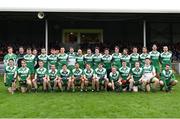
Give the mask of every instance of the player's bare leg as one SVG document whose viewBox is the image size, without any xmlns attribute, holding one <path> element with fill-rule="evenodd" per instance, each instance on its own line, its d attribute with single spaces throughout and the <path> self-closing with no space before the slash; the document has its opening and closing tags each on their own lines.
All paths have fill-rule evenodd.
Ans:
<svg viewBox="0 0 180 119">
<path fill-rule="evenodd" d="M 134 81 L 133 79 L 129 79 L 129 91 L 132 91 L 133 87 Z"/>
<path fill-rule="evenodd" d="M 92 81 L 92 91 L 96 90 L 95 89 L 95 78 L 93 78 Z"/>
</svg>

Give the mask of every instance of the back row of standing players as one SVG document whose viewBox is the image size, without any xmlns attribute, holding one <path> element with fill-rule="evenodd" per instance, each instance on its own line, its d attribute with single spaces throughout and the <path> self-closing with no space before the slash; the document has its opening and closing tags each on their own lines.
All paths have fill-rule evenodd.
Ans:
<svg viewBox="0 0 180 119">
<path fill-rule="evenodd" d="M 60 48 L 60 53 L 57 53 L 55 49 L 52 48 L 50 51 L 50 55 L 46 55 L 46 51 L 43 47 L 41 50 L 41 54 L 36 56 L 36 52 L 32 52 L 31 48 L 27 48 L 26 53 L 25 55 L 23 47 L 19 47 L 19 54 L 17 55 L 13 54 L 13 49 L 12 47 L 8 47 L 8 53 L 4 58 L 4 62 L 5 70 L 6 70 L 8 65 L 9 59 L 13 59 L 14 63 L 17 64 L 20 69 L 21 65 L 21 60 L 24 59 L 28 68 L 29 68 L 31 76 L 31 79 L 34 79 L 34 74 L 38 72 L 39 68 L 36 69 L 37 64 L 38 60 L 43 62 L 43 67 L 50 70 L 50 66 L 54 65 L 56 69 L 61 70 L 65 64 L 72 73 L 75 68 L 75 64 L 78 63 L 80 69 L 85 69 L 85 64 L 89 64 L 89 65 L 93 70 L 97 71 L 96 69 L 98 68 L 99 64 L 103 64 L 103 66 L 106 70 L 107 74 L 107 78 L 111 78 L 112 77 L 110 73 L 112 68 L 112 67 L 117 70 L 118 68 L 118 70 L 122 67 L 122 63 L 125 62 L 127 67 L 132 70 L 135 66 L 135 63 L 138 62 L 139 66 L 143 68 L 145 64 L 145 60 L 147 59 L 151 60 L 151 65 L 153 66 L 156 73 L 156 77 L 160 79 L 159 75 L 161 71 L 161 69 L 164 70 L 167 64 L 170 68 L 172 67 L 171 62 L 172 53 L 168 51 L 168 47 L 166 46 L 163 47 L 163 52 L 161 53 L 157 51 L 157 46 L 153 44 L 152 51 L 148 53 L 146 46 L 142 48 L 142 53 L 138 55 L 138 49 L 135 47 L 133 47 L 132 52 L 129 56 L 128 51 L 128 49 L 123 49 L 123 53 L 121 54 L 119 50 L 119 47 L 116 46 L 114 49 L 114 53 L 110 54 L 109 49 L 105 48 L 104 50 L 104 54 L 101 54 L 99 49 L 97 46 L 95 49 L 94 55 L 91 50 L 92 49 L 87 49 L 87 52 L 84 56 L 81 49 L 78 49 L 77 54 L 72 47 L 70 47 L 69 52 L 65 54 L 65 48 Z"/>
</svg>

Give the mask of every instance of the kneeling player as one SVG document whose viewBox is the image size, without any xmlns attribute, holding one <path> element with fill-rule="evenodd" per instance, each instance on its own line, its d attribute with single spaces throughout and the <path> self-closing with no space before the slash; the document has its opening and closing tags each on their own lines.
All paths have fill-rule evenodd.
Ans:
<svg viewBox="0 0 180 119">
<path fill-rule="evenodd" d="M 37 89 L 39 86 L 43 86 L 43 90 L 46 91 L 47 91 L 48 82 L 47 73 L 47 69 L 43 67 L 43 63 L 44 65 L 43 61 L 39 61 L 38 64 L 39 64 L 39 68 L 37 68 L 35 73 L 35 77 L 32 82 L 35 88 L 35 91 L 37 91 Z"/>
<path fill-rule="evenodd" d="M 67 90 L 69 91 L 71 84 L 71 74 L 69 69 L 67 69 L 67 65 L 65 63 L 59 73 L 60 77 L 59 75 L 60 82 L 59 80 L 56 80 L 56 83 L 60 88 L 62 92 L 63 90 L 62 86 L 64 85 L 67 86 Z"/>
<path fill-rule="evenodd" d="M 98 68 L 95 69 L 95 84 L 97 88 L 97 91 L 99 91 L 99 86 L 102 85 L 105 87 L 105 91 L 107 91 L 108 81 L 109 83 L 107 76 L 107 72 L 105 68 L 104 68 L 102 63 L 99 63 Z"/>
<path fill-rule="evenodd" d="M 112 89 L 114 92 L 115 88 L 115 84 L 116 86 L 118 79 L 119 81 L 119 73 L 114 66 L 113 68 L 112 66 L 111 71 L 109 75 L 109 80 L 108 87 Z"/>
<path fill-rule="evenodd" d="M 18 79 L 22 94 L 23 93 L 25 93 L 28 89 L 30 92 L 31 88 L 31 85 L 32 87 L 30 76 L 31 78 L 30 73 L 30 71 L 28 67 L 26 65 L 26 61 L 24 60 L 21 61 L 21 66 L 18 70 L 17 72 L 18 76 Z"/>
<path fill-rule="evenodd" d="M 135 66 L 136 67 L 132 68 L 131 73 L 131 78 L 133 81 L 133 85 L 130 85 L 130 90 L 131 88 L 134 92 L 138 92 L 138 89 L 141 84 L 142 84 L 141 80 L 142 80 L 143 69 L 140 67 L 140 63 L 139 62 L 135 62 Z"/>
<path fill-rule="evenodd" d="M 8 65 L 6 66 L 4 76 L 4 83 L 6 87 L 7 85 L 8 89 L 9 93 L 15 94 L 14 93 L 14 92 L 16 89 L 16 80 L 17 72 L 17 68 L 14 64 L 14 60 L 13 59 L 9 59 Z"/>
<path fill-rule="evenodd" d="M 79 64 L 77 63 L 75 63 L 75 67 L 72 71 L 72 76 L 71 83 L 73 91 L 74 93 L 75 91 L 75 83 L 77 85 L 81 85 L 81 91 L 83 91 L 84 85 L 85 80 L 84 80 L 83 76 L 83 72 L 82 69 L 79 68 Z"/>
<path fill-rule="evenodd" d="M 153 66 L 150 64 L 151 62 L 149 58 L 146 58 L 145 60 L 145 64 L 143 68 L 143 72 L 142 85 L 144 89 L 148 92 L 149 92 L 151 87 L 150 86 L 151 83 L 155 84 L 154 85 L 154 89 L 156 90 L 158 86 L 159 82 L 159 79 L 156 78 L 156 72 L 154 66 Z"/>
<path fill-rule="evenodd" d="M 170 65 L 167 64 L 165 68 L 166 69 L 162 71 L 161 74 L 160 82 L 161 90 L 164 86 L 165 91 L 168 91 L 166 92 L 171 91 L 172 86 L 175 86 L 178 82 L 179 81 L 175 80 L 175 77 L 172 70 L 171 71 Z"/>
<path fill-rule="evenodd" d="M 121 88 L 118 90 L 122 90 L 123 88 L 123 91 L 127 91 L 128 87 L 130 92 L 132 90 L 129 88 L 131 84 L 132 86 L 133 84 L 133 79 L 132 81 L 130 73 L 130 69 L 128 66 L 127 68 L 126 61 L 122 61 L 122 66 L 123 67 L 119 68 L 120 77 L 118 81 L 118 88 Z"/>
<path fill-rule="evenodd" d="M 96 90 L 95 89 L 95 85 L 94 76 L 94 71 L 89 64 L 86 64 L 86 69 L 85 67 L 84 72 L 85 86 L 85 91 L 87 91 L 88 84 L 91 83 L 92 85 L 92 91 Z"/>
<path fill-rule="evenodd" d="M 60 86 L 60 81 L 58 77 L 58 70 L 57 70 L 55 65 L 53 64 L 52 63 L 51 68 L 48 72 L 48 84 L 49 90 L 50 88 L 53 92 L 54 88 L 55 90 L 57 86 L 60 87 L 59 84 Z"/>
</svg>

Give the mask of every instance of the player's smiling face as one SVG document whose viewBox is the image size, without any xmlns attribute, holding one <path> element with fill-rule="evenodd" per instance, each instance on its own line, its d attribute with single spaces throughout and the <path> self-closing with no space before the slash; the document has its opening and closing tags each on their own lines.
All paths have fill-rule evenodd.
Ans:
<svg viewBox="0 0 180 119">
<path fill-rule="evenodd" d="M 136 62 L 135 65 L 136 68 L 139 68 L 140 67 L 140 63 L 138 62 Z"/>
<path fill-rule="evenodd" d="M 30 54 L 32 53 L 30 49 L 28 51 L 27 49 L 27 54 L 31 55 Z"/>
<path fill-rule="evenodd" d="M 168 47 L 166 46 L 164 46 L 163 49 L 164 52 L 168 52 Z"/>
<path fill-rule="evenodd" d="M 12 66 L 14 65 L 14 61 L 13 60 L 9 60 L 9 66 L 13 67 Z"/>
<path fill-rule="evenodd" d="M 91 50 L 89 48 L 87 51 L 87 54 L 91 55 Z"/>
<path fill-rule="evenodd" d="M 39 67 L 42 68 L 43 66 L 43 62 L 41 60 L 39 63 Z"/>
<path fill-rule="evenodd" d="M 82 55 L 82 50 L 80 48 L 78 51 L 78 55 Z"/>
<path fill-rule="evenodd" d="M 119 53 L 119 48 L 116 47 L 115 49 L 115 53 Z"/>
<path fill-rule="evenodd" d="M 46 54 L 46 50 L 45 49 L 41 49 L 41 53 L 44 54 Z"/>
<path fill-rule="evenodd" d="M 99 49 L 95 49 L 95 53 L 98 54 L 99 54 Z"/>
<path fill-rule="evenodd" d="M 9 52 L 10 54 L 13 53 L 13 49 L 11 48 L 9 48 L 8 50 L 8 54 Z"/>
<path fill-rule="evenodd" d="M 154 44 L 152 48 L 155 52 L 157 50 L 157 46 L 155 45 Z"/>
<path fill-rule="evenodd" d="M 133 48 L 133 53 L 137 53 L 137 48 Z"/>
<path fill-rule="evenodd" d="M 60 50 L 61 53 L 64 53 L 65 51 L 64 47 L 63 49 L 62 47 Z"/>
<path fill-rule="evenodd" d="M 51 65 L 51 70 L 55 71 L 53 70 L 55 70 L 55 65 Z"/>
<path fill-rule="evenodd" d="M 21 62 L 22 67 L 26 67 L 26 62 L 24 61 Z"/>
<path fill-rule="evenodd" d="M 143 53 L 147 53 L 147 49 L 145 48 L 143 48 L 142 51 Z"/>
</svg>

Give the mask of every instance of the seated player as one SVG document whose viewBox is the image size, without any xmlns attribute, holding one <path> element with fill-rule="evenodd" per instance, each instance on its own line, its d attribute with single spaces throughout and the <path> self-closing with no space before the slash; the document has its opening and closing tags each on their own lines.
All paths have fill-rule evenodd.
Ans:
<svg viewBox="0 0 180 119">
<path fill-rule="evenodd" d="M 94 76 L 94 71 L 89 64 L 86 64 L 86 68 L 84 69 L 84 73 L 85 87 L 85 91 L 87 91 L 88 84 L 90 84 L 91 82 L 92 86 L 92 91 L 96 90 L 95 89 L 95 85 Z"/>
<path fill-rule="evenodd" d="M 129 89 L 130 85 L 133 85 L 133 79 L 132 81 L 130 73 L 130 69 L 127 65 L 126 66 L 127 62 L 123 60 L 122 62 L 122 66 L 123 67 L 119 68 L 119 72 L 120 76 L 117 85 L 118 83 L 117 87 L 118 85 L 118 88 L 121 88 L 118 90 L 122 91 L 123 88 L 123 91 L 127 91 L 128 87 L 130 92 L 131 91 L 130 87 Z"/>
<path fill-rule="evenodd" d="M 65 63 L 59 73 L 59 77 L 60 81 L 58 80 L 56 80 L 56 83 L 61 89 L 62 92 L 63 90 L 62 86 L 64 85 L 67 86 L 67 90 L 69 91 L 71 86 L 71 73 L 69 69 L 67 69 L 67 65 Z"/>
<path fill-rule="evenodd" d="M 42 66 L 44 65 L 43 61 L 39 61 L 38 64 L 39 64 L 39 68 L 37 68 L 35 73 L 35 77 L 32 82 L 34 86 L 35 90 L 36 93 L 37 91 L 37 89 L 39 86 L 43 86 L 43 89 L 46 93 L 48 84 L 47 72 L 47 69 Z"/>
<path fill-rule="evenodd" d="M 133 81 L 133 85 L 130 85 L 130 90 L 131 88 L 134 92 L 138 92 L 139 85 L 140 87 L 142 83 L 141 81 L 142 79 L 143 70 L 140 66 L 140 62 L 136 61 L 138 62 L 135 62 L 135 66 L 136 67 L 132 68 L 131 73 L 131 78 Z"/>
<path fill-rule="evenodd" d="M 175 86 L 178 82 L 176 79 L 175 81 L 175 77 L 172 70 L 171 69 L 170 65 L 168 64 L 166 64 L 165 71 L 164 69 L 161 73 L 160 83 L 159 81 L 162 90 L 163 86 L 164 87 L 165 91 L 168 91 L 166 92 L 171 91 L 172 86 Z"/>
<path fill-rule="evenodd" d="M 28 90 L 30 91 L 32 86 L 31 80 L 30 77 L 30 70 L 26 65 L 26 61 L 25 60 L 21 60 L 21 66 L 18 70 L 17 72 L 19 84 L 21 89 L 21 92 L 24 93 Z"/>
<path fill-rule="evenodd" d="M 72 71 L 72 75 L 71 84 L 73 90 L 71 91 L 75 92 L 75 85 L 81 85 L 81 87 L 80 91 L 82 92 L 84 87 L 84 83 L 85 81 L 83 77 L 83 73 L 82 69 L 79 68 L 79 64 L 77 63 L 75 63 L 75 67 Z"/>
<path fill-rule="evenodd" d="M 154 90 L 156 90 L 158 86 L 159 82 L 159 80 L 160 79 L 156 78 L 156 73 L 155 69 L 153 65 L 151 65 L 151 62 L 149 58 L 146 58 L 145 60 L 145 64 L 143 68 L 143 74 L 142 83 L 143 89 L 144 89 L 148 92 L 149 92 L 151 87 L 150 88 L 150 83 L 153 83 L 154 85 Z"/>
<path fill-rule="evenodd" d="M 8 86 L 8 89 L 9 93 L 14 94 L 14 92 L 16 89 L 16 80 L 17 72 L 17 68 L 14 64 L 14 60 L 13 59 L 9 59 L 8 65 L 5 67 L 4 79 L 4 83 L 7 88 Z"/>
<path fill-rule="evenodd" d="M 60 89 L 61 88 L 60 83 L 61 83 L 58 76 L 58 70 L 57 70 L 55 65 L 53 64 L 52 63 L 51 67 L 48 72 L 48 85 L 49 89 L 53 90 L 52 91 L 56 89 L 57 85 Z"/>
<path fill-rule="evenodd" d="M 108 81 L 109 83 L 107 76 L 107 72 L 105 68 L 104 68 L 102 63 L 99 63 L 98 68 L 95 69 L 95 85 L 97 89 L 98 92 L 99 90 L 100 85 L 103 85 L 105 90 L 106 91 L 107 91 Z"/>
<path fill-rule="evenodd" d="M 115 85 L 119 79 L 119 73 L 116 69 L 116 66 L 113 66 L 111 69 L 111 71 L 109 75 L 109 80 L 108 87 L 112 89 L 114 92 L 115 88 Z"/>
</svg>

